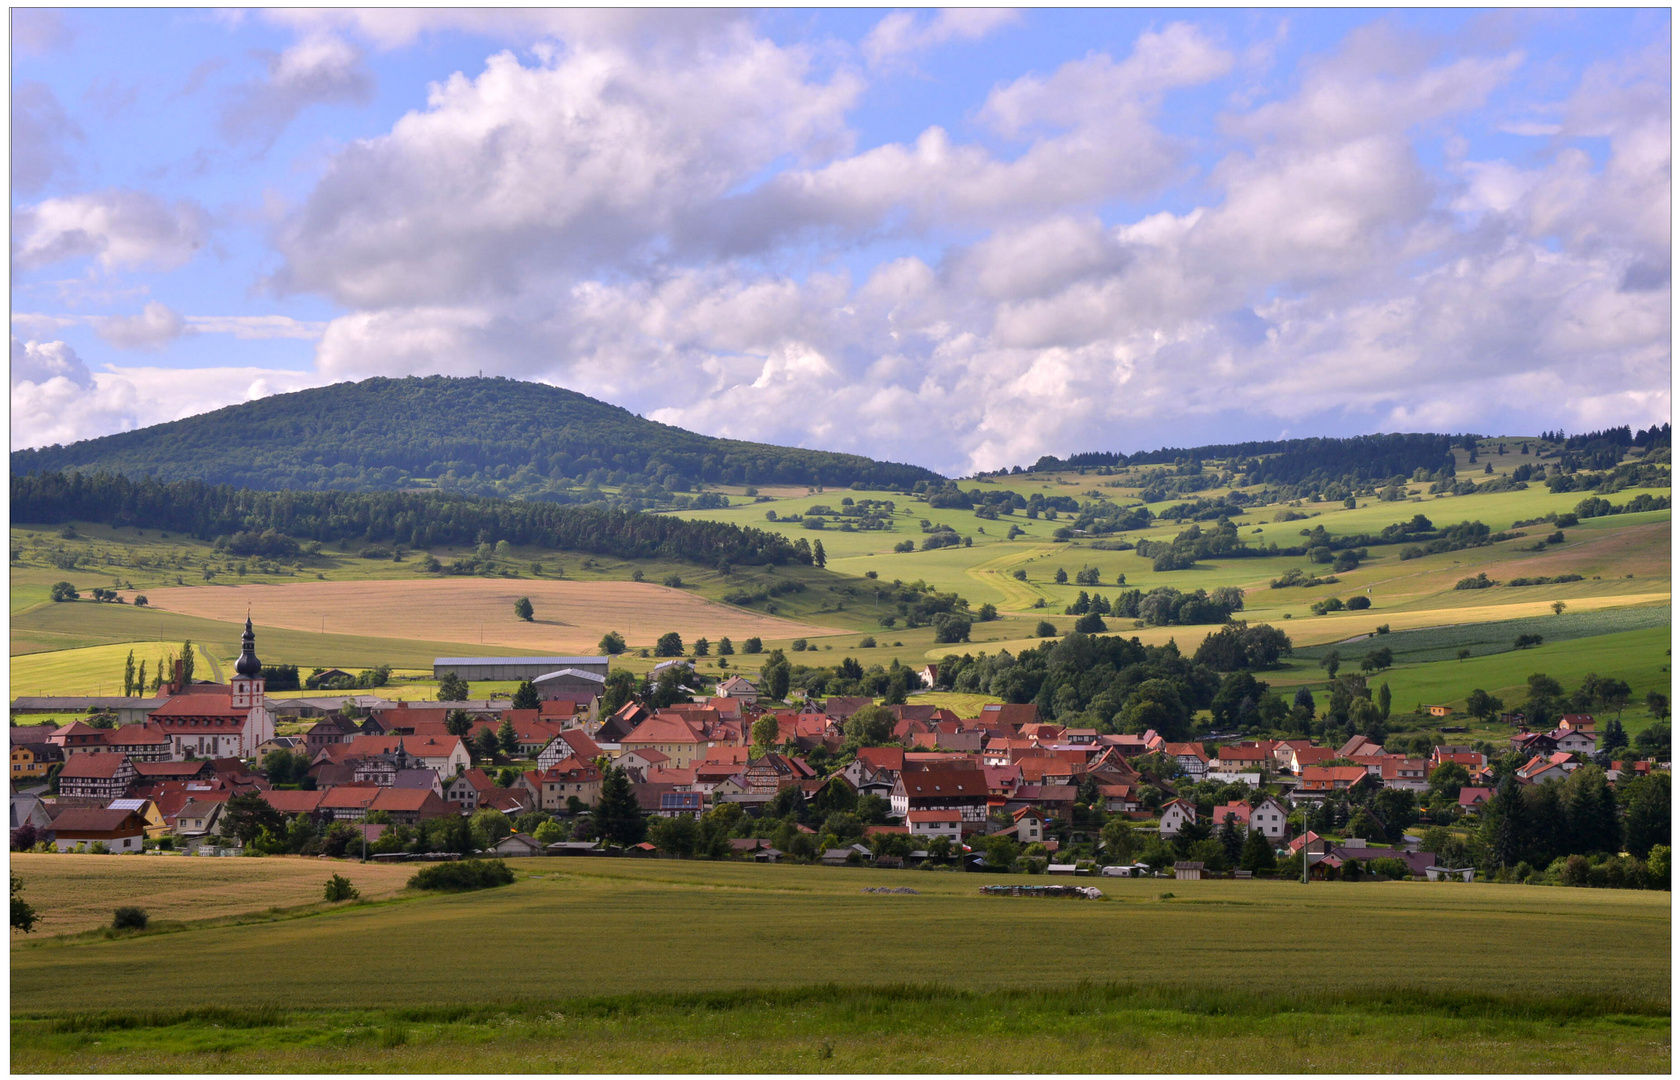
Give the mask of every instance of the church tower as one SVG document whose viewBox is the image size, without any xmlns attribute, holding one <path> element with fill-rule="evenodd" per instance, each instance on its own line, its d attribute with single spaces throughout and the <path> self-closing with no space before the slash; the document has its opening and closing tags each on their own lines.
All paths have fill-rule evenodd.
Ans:
<svg viewBox="0 0 1680 1080">
<path fill-rule="evenodd" d="M 254 633 L 249 613 L 242 638 L 242 651 L 235 665 L 235 673 L 232 683 L 232 708 L 245 709 L 261 707 L 264 703 L 264 683 L 261 664 L 254 651 Z"/>
</svg>

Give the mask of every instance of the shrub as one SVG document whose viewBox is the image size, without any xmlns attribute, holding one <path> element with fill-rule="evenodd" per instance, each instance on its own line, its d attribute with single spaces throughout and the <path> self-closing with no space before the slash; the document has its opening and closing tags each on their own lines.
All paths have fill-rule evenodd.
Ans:
<svg viewBox="0 0 1680 1080">
<path fill-rule="evenodd" d="M 911 540 L 906 540 L 900 542 L 894 546 L 893 551 L 896 553 L 909 553 L 915 551 L 915 543 Z"/>
<path fill-rule="evenodd" d="M 408 881 L 408 888 L 432 891 L 463 892 L 511 884 L 515 879 L 513 872 L 501 859 L 488 860 L 471 859 L 462 861 L 441 863 L 422 869 Z"/>
<path fill-rule="evenodd" d="M 325 883 L 324 892 L 324 899 L 329 902 L 335 902 L 359 899 L 359 892 L 348 879 L 339 874 L 335 874 Z"/>
<path fill-rule="evenodd" d="M 1497 583 L 1488 578 L 1485 572 L 1481 572 L 1476 577 L 1460 579 L 1454 586 L 1454 590 L 1471 590 L 1491 588 Z"/>
<path fill-rule="evenodd" d="M 1360 595 L 1349 598 L 1346 602 L 1346 608 L 1349 610 L 1362 610 L 1369 609 L 1372 603 L 1369 597 Z"/>
<path fill-rule="evenodd" d="M 1088 634 L 1101 633 L 1106 631 L 1107 627 L 1102 617 L 1093 611 L 1082 616 L 1075 622 L 1074 629 L 1075 633 Z"/>
<path fill-rule="evenodd" d="M 115 909 L 112 927 L 121 930 L 125 929 L 144 930 L 147 926 L 150 919 L 147 914 L 142 908 L 131 906 L 126 906 Z"/>
<path fill-rule="evenodd" d="M 1314 603 L 1311 608 L 1312 613 L 1316 615 L 1323 615 L 1331 612 L 1343 610 L 1345 606 L 1342 600 L 1336 597 L 1326 597 Z"/>
<path fill-rule="evenodd" d="M 1034 635 L 1041 638 L 1057 636 L 1058 631 L 1055 625 L 1047 620 L 1040 620 L 1035 627 Z"/>
</svg>

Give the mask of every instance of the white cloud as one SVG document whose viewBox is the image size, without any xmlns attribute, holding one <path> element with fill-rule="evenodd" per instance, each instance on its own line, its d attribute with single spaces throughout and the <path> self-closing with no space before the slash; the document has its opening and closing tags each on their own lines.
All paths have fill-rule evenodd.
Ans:
<svg viewBox="0 0 1680 1080">
<path fill-rule="evenodd" d="M 14 386 L 23 382 L 42 383 L 55 379 L 63 379 L 74 386 L 86 389 L 93 387 L 92 374 L 71 346 L 62 341 L 21 341 L 14 335 L 10 345 L 11 381 Z"/>
<path fill-rule="evenodd" d="M 314 34 L 326 30 L 354 34 L 385 50 L 407 48 L 425 37 L 448 33 L 468 34 L 511 45 L 528 46 L 533 39 L 558 39 L 581 42 L 630 44 L 660 38 L 688 38 L 745 20 L 746 13 L 724 9 L 644 8 L 385 8 L 267 8 L 261 13 L 266 20 Z"/>
<path fill-rule="evenodd" d="M 229 316 L 188 316 L 184 319 L 190 331 L 202 333 L 227 333 L 241 340 L 294 339 L 301 340 L 316 340 L 322 336 L 327 323 L 305 321 L 281 315 Z"/>
<path fill-rule="evenodd" d="M 194 332 L 179 313 L 159 302 L 153 301 L 146 304 L 141 314 L 134 316 L 109 316 L 96 318 L 93 323 L 100 338 L 119 348 L 157 350 L 184 335 Z"/>
<path fill-rule="evenodd" d="M 978 40 L 1019 21 L 1019 13 L 1011 9 L 995 8 L 943 9 L 927 20 L 920 20 L 916 12 L 902 11 L 894 12 L 882 18 L 864 39 L 861 46 L 862 52 L 871 65 L 883 65 L 955 40 Z"/>
<path fill-rule="evenodd" d="M 322 383 L 315 373 L 235 367 L 195 369 L 186 378 L 180 369 L 157 367 L 114 367 L 92 374 L 64 342 L 20 342 L 12 339 L 12 449 L 67 443 L 179 419 L 273 393 L 289 392 Z"/>
<path fill-rule="evenodd" d="M 106 270 L 143 267 L 173 269 L 187 262 L 204 245 L 209 226 L 208 215 L 195 203 L 185 199 L 171 206 L 151 194 L 125 189 L 47 199 L 14 213 L 14 263 L 27 270 L 74 258 L 93 258 Z"/>
<path fill-rule="evenodd" d="M 53 178 L 73 171 L 73 161 L 67 143 L 84 139 L 82 131 L 67 114 L 50 87 L 38 81 L 22 80 L 15 85 L 12 100 L 11 178 L 14 192 L 25 195 L 34 194 Z"/>
<path fill-rule="evenodd" d="M 269 59 L 266 77 L 237 87 L 219 122 L 223 137 L 232 142 L 250 141 L 268 145 L 305 109 L 320 104 L 361 104 L 371 99 L 375 80 L 365 64 L 360 50 L 337 36 L 315 33 Z"/>
</svg>

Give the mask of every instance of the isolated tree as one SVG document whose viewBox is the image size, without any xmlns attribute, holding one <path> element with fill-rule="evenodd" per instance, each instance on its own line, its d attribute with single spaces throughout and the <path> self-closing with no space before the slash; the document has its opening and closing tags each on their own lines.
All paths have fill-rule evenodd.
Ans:
<svg viewBox="0 0 1680 1080">
<path fill-rule="evenodd" d="M 1047 620 L 1040 620 L 1037 624 L 1034 631 L 1034 636 L 1042 638 L 1057 636 L 1058 631 L 1055 625 Z"/>
<path fill-rule="evenodd" d="M 659 638 L 655 646 L 654 655 L 662 658 L 681 657 L 685 651 L 682 639 L 676 631 L 666 633 Z"/>
<path fill-rule="evenodd" d="M 517 756 L 521 747 L 515 725 L 511 717 L 504 716 L 499 725 L 497 735 L 497 744 L 502 753 L 510 757 Z"/>
<path fill-rule="evenodd" d="M 471 715 L 464 710 L 452 709 L 445 713 L 444 723 L 447 733 L 463 739 L 470 734 L 473 723 Z"/>
<path fill-rule="evenodd" d="M 1377 703 L 1381 719 L 1386 722 L 1391 716 L 1392 694 L 1387 681 L 1380 685 L 1377 697 Z"/>
<path fill-rule="evenodd" d="M 710 650 L 710 641 L 703 637 L 696 640 L 693 644 L 693 649 L 694 655 L 698 658 L 703 658 L 709 656 Z"/>
<path fill-rule="evenodd" d="M 522 710 L 539 709 L 541 705 L 541 700 L 532 680 L 523 680 L 514 693 L 511 702 L 512 708 Z"/>
<path fill-rule="evenodd" d="M 730 638 L 726 636 L 719 639 L 717 651 L 719 656 L 730 656 L 735 654 L 734 646 Z"/>
<path fill-rule="evenodd" d="M 752 743 L 759 748 L 768 749 L 776 745 L 780 731 L 779 724 L 773 715 L 766 713 L 753 723 L 751 730 Z"/>
<path fill-rule="evenodd" d="M 1337 650 L 1333 650 L 1320 660 L 1320 665 L 1331 679 L 1335 678 L 1341 662 Z"/>
<path fill-rule="evenodd" d="M 195 667 L 195 647 L 189 638 L 181 646 L 179 657 L 182 668 L 182 681 L 183 685 L 192 683 Z"/>
<path fill-rule="evenodd" d="M 497 733 L 493 728 L 486 726 L 480 730 L 474 740 L 471 749 L 474 756 L 486 761 L 492 760 L 498 752 L 500 745 Z"/>
<path fill-rule="evenodd" d="M 1466 700 L 1466 710 L 1472 717 L 1483 720 L 1487 720 L 1501 711 L 1504 706 L 1502 700 L 1489 694 L 1480 688 L 1471 691 Z"/>
<path fill-rule="evenodd" d="M 627 646 L 624 638 L 618 631 L 608 631 L 600 641 L 598 647 L 603 655 L 612 656 L 618 655 L 626 651 Z"/>
<path fill-rule="evenodd" d="M 637 801 L 627 775 L 620 767 L 609 765 L 604 772 L 599 800 L 594 813 L 594 820 L 602 836 L 610 842 L 626 847 L 642 842 L 646 833 L 646 817 Z"/>
<path fill-rule="evenodd" d="M 1277 863 L 1272 843 L 1260 829 L 1251 827 L 1243 845 L 1238 862 L 1240 869 L 1251 872 L 1275 870 Z"/>
<path fill-rule="evenodd" d="M 849 749 L 887 745 L 893 742 L 893 730 L 896 724 L 896 719 L 890 710 L 883 706 L 868 706 L 859 710 L 846 720 L 844 726 L 845 739 L 844 746 Z"/>
<path fill-rule="evenodd" d="M 1652 690 L 1646 695 L 1645 703 L 1653 718 L 1661 720 L 1669 717 L 1669 700 L 1667 696 L 1656 690 Z"/>
<path fill-rule="evenodd" d="M 254 791 L 231 796 L 223 806 L 221 831 L 223 836 L 236 838 L 243 844 L 248 844 L 257 839 L 266 831 L 276 836 L 284 835 L 287 825 L 285 816 Z"/>
<path fill-rule="evenodd" d="M 514 601 L 514 613 L 519 619 L 529 622 L 534 621 L 534 609 L 528 597 L 521 597 Z"/>
<path fill-rule="evenodd" d="M 1107 858 L 1116 863 L 1128 863 L 1133 859 L 1135 846 L 1135 833 L 1130 823 L 1123 818 L 1113 818 L 1104 825 L 1101 832 L 1103 849 Z"/>
<path fill-rule="evenodd" d="M 820 569 L 826 567 L 826 554 L 821 540 L 817 539 L 812 546 L 812 560 L 814 566 Z"/>
<path fill-rule="evenodd" d="M 50 597 L 53 602 L 64 602 L 79 600 L 79 593 L 70 582 L 60 581 L 51 586 Z"/>
<path fill-rule="evenodd" d="M 439 701 L 468 701 L 470 691 L 468 683 L 457 674 L 450 672 L 440 678 L 437 695 Z"/>
<path fill-rule="evenodd" d="M 1555 614 L 1562 614 L 1565 610 L 1567 606 L 1565 602 L 1561 600 L 1552 602 L 1554 603 L 1550 606 Z"/>
<path fill-rule="evenodd" d="M 123 682 L 123 697 L 133 696 L 135 692 L 135 677 L 136 667 L 133 649 L 128 652 L 126 659 Z"/>
<path fill-rule="evenodd" d="M 11 927 L 27 934 L 31 932 L 39 920 L 39 916 L 34 907 L 20 896 L 25 884 L 16 874 L 12 874 L 10 880 L 11 910 Z"/>
</svg>

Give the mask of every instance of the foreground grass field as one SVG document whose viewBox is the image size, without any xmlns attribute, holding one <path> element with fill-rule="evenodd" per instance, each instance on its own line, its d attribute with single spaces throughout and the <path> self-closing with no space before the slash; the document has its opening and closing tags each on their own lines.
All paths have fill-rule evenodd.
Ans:
<svg viewBox="0 0 1680 1080">
<path fill-rule="evenodd" d="M 500 1073 L 521 1072 L 1098 1072 L 1256 1073 L 1265 1072 L 1665 1072 L 1671 1048 L 1667 1006 L 1629 999 L 1402 993 L 1288 995 L 1246 991 L 1183 991 L 1100 984 L 1019 993 L 921 985 L 866 989 L 818 986 L 793 990 L 579 999 L 512 1005 L 372 1010 L 162 1010 L 14 1020 L 11 1063 L 14 1072 L 360 1072 Z"/>
<path fill-rule="evenodd" d="M 1105 902 L 983 898 L 974 875 L 632 860 L 516 861 L 521 881 L 490 893 L 397 898 L 296 918 L 116 938 L 18 939 L 12 947 L 13 1071 L 614 1070 L 923 1071 L 1667 1070 L 1670 924 L 1667 894 L 1481 885 L 1102 880 Z M 105 858 L 137 875 L 130 888 L 143 891 L 176 860 Z M 463 978 L 463 963 L 497 934 L 519 946 L 495 952 L 494 971 Z M 213 877 L 232 864 L 301 864 L 311 880 L 326 873 L 317 860 L 205 860 Z M 1537 998 L 1536 972 L 1566 972 L 1568 998 Z M 911 886 L 919 895 L 866 894 L 876 885 Z M 361 886 L 371 867 L 339 868 Z M 42 884 L 37 902 L 72 883 Z M 94 857 L 56 863 L 78 871 Z"/>
</svg>

